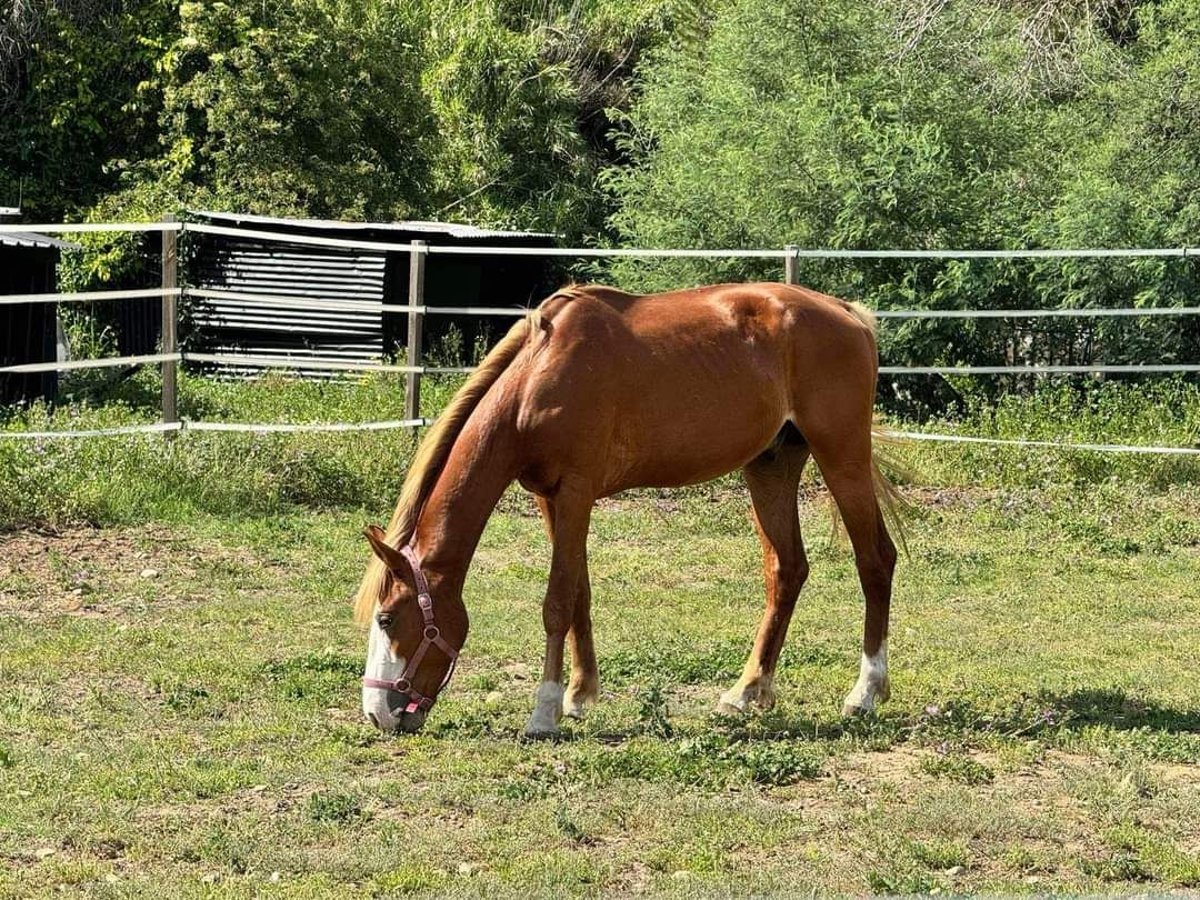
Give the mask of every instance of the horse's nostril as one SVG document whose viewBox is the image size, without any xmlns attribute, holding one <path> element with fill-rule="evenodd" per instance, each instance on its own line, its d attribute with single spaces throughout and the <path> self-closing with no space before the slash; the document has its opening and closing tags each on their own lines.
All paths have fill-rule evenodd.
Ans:
<svg viewBox="0 0 1200 900">
<path fill-rule="evenodd" d="M 393 621 L 392 615 L 387 613 L 380 613 L 377 617 L 377 622 L 380 628 L 385 630 L 390 627 Z"/>
</svg>

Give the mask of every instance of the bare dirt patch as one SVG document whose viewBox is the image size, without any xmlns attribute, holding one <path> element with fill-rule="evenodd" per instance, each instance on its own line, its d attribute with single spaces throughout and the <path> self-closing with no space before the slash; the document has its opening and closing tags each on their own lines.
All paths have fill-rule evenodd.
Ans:
<svg viewBox="0 0 1200 900">
<path fill-rule="evenodd" d="M 162 528 L 93 529 L 80 527 L 56 531 L 19 531 L 0 535 L 0 612 L 35 619 L 65 615 L 102 617 L 161 604 L 180 604 L 203 598 L 204 573 L 215 565 L 226 569 L 264 565 L 249 550 L 181 537 Z"/>
</svg>

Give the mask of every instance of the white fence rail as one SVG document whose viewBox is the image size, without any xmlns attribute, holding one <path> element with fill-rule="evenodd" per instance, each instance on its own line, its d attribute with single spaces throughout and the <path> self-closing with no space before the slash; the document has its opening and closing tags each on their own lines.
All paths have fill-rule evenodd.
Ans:
<svg viewBox="0 0 1200 900">
<path fill-rule="evenodd" d="M 0 440 L 71 438 L 193 431 L 275 433 L 379 431 L 429 424 L 418 412 L 421 376 L 471 372 L 472 367 L 429 367 L 421 362 L 420 338 L 422 317 L 432 315 L 521 316 L 526 309 L 489 307 L 433 307 L 424 304 L 424 268 L 428 255 L 492 255 L 573 258 L 614 258 L 771 259 L 784 261 L 784 282 L 796 283 L 797 262 L 802 259 L 962 259 L 1195 258 L 1200 249 L 1190 247 L 1009 250 L 847 250 L 788 247 L 776 249 L 528 248 L 465 245 L 431 246 L 422 241 L 400 242 L 354 240 L 166 220 L 161 222 L 0 225 L 0 232 L 54 234 L 101 232 L 160 232 L 163 236 L 163 279 L 160 288 L 0 296 L 0 305 L 70 302 L 77 303 L 162 298 L 163 353 L 65 362 L 33 363 L 0 367 L 0 375 L 161 364 L 163 368 L 162 421 L 152 424 L 72 431 L 0 432 Z M 182 232 L 246 238 L 298 245 L 411 254 L 408 304 L 322 300 L 214 289 L 182 288 L 177 281 L 177 237 Z M 175 379 L 179 363 L 188 361 L 235 368 L 404 373 L 408 381 L 405 419 L 356 423 L 249 423 L 182 421 L 176 414 Z M 410 336 L 407 364 L 362 363 L 320 358 L 178 352 L 175 347 L 178 300 L 187 297 L 231 300 L 241 303 L 309 310 L 374 312 L 409 316 Z M 1132 317 L 1200 315 L 1198 306 L 1085 309 L 945 309 L 877 310 L 879 320 Z M 1200 363 L 1130 365 L 882 366 L 880 375 L 996 375 L 1200 373 Z M 895 431 L 887 433 L 899 439 L 1112 452 L 1200 455 L 1200 449 L 1000 439 Z"/>
</svg>

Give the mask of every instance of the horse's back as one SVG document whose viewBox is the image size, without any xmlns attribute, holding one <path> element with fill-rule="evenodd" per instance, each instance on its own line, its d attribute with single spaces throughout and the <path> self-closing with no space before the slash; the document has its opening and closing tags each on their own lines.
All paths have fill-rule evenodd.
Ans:
<svg viewBox="0 0 1200 900">
<path fill-rule="evenodd" d="M 603 493 L 635 485 L 668 485 L 703 481 L 743 464 L 768 447 L 784 425 L 818 405 L 872 402 L 875 360 L 873 338 L 867 325 L 842 301 L 796 287 L 767 283 L 717 286 L 639 296 L 604 287 L 582 286 L 559 291 L 539 307 L 539 327 L 522 371 L 518 426 L 532 445 L 545 448 L 546 459 L 592 461 L 594 448 L 603 449 Z M 552 471 L 530 481 L 554 481 Z"/>
<path fill-rule="evenodd" d="M 830 347 L 843 359 L 850 350 L 853 365 L 861 364 L 861 356 L 875 356 L 874 329 L 870 314 L 855 305 L 803 287 L 768 282 L 744 284 L 724 284 L 652 294 L 634 294 L 603 286 L 578 284 L 555 293 L 538 308 L 542 319 L 564 339 L 609 345 L 607 350 L 619 350 L 618 344 L 642 344 L 655 349 L 655 355 L 667 364 L 674 353 L 692 356 L 702 347 L 716 347 L 727 362 L 741 350 L 755 351 L 767 346 L 786 356 L 796 356 L 803 367 L 804 358 L 826 361 Z"/>
</svg>

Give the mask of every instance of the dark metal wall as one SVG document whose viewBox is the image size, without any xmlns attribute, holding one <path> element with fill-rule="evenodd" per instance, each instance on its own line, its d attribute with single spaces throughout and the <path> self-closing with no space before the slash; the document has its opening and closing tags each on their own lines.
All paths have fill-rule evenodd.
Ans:
<svg viewBox="0 0 1200 900">
<path fill-rule="evenodd" d="M 0 305 L 0 367 L 31 363 L 54 362 L 56 358 L 56 304 L 50 303 Z M 0 295 L 55 292 L 58 250 L 35 247 L 0 246 Z M 0 374 L 0 404 L 11 404 L 39 398 L 52 399 L 56 391 L 57 375 L 53 372 L 30 374 Z"/>
<path fill-rule="evenodd" d="M 194 232 L 189 235 L 184 280 L 192 288 L 215 288 L 276 297 L 406 305 L 410 254 L 310 246 Z M 406 346 L 408 315 L 364 310 L 314 310 L 220 298 L 192 298 L 186 306 L 184 333 L 189 350 L 214 353 L 238 353 L 279 357 L 309 356 L 355 362 L 373 362 Z M 429 255 L 426 267 L 426 304 L 430 306 L 534 306 L 556 286 L 559 274 L 545 259 L 532 257 Z M 350 228 L 289 220 L 250 221 L 243 224 L 249 229 L 389 243 L 407 243 L 415 238 L 433 244 L 482 244 L 492 246 L 550 246 L 549 236 L 492 234 L 457 238 L 428 225 L 406 232 L 402 226 Z M 428 315 L 423 326 L 425 351 L 443 349 L 447 334 L 457 330 L 467 361 L 476 345 L 485 346 L 507 330 L 511 320 L 494 317 Z M 225 216 L 215 223 L 229 225 Z"/>
<path fill-rule="evenodd" d="M 194 235 L 185 276 L 190 287 L 215 288 L 267 296 L 324 300 L 382 302 L 387 262 L 383 254 L 270 243 L 226 236 Z M 190 349 L 213 353 L 241 353 L 280 357 L 308 355 L 352 361 L 376 360 L 384 351 L 379 312 L 340 310 L 315 310 L 262 305 L 239 300 L 194 298 L 188 305 L 184 333 Z"/>
</svg>

